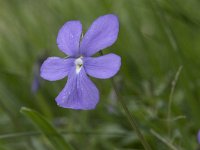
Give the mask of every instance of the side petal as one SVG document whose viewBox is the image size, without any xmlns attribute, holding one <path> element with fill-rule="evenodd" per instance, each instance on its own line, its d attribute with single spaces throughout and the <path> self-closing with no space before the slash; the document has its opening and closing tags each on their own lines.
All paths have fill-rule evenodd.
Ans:
<svg viewBox="0 0 200 150">
<path fill-rule="evenodd" d="M 121 57 L 117 55 L 113 54 L 106 54 L 108 55 L 101 56 L 96 58 L 88 57 L 84 59 L 84 66 L 86 73 L 93 77 L 98 78 L 104 79 L 109 78 L 113 76 L 119 71 L 121 64 Z"/>
<path fill-rule="evenodd" d="M 99 94 L 98 90 L 94 84 L 88 77 L 83 69 L 82 68 L 78 75 L 75 73 L 75 69 L 74 67 L 74 71 L 71 72 L 68 78 L 67 84 L 66 84 L 64 88 L 59 94 L 56 98 L 56 101 L 59 106 L 65 108 L 78 109 L 83 110 L 87 110 L 94 109 L 99 100 Z"/>
<path fill-rule="evenodd" d="M 91 56 L 100 50 L 101 50 L 112 45 L 116 40 L 118 35 L 119 28 L 119 24 L 118 19 L 115 15 L 110 14 L 99 17 L 95 20 L 88 30 L 83 38 L 83 39 L 80 46 L 80 53 L 84 56 Z"/>
<path fill-rule="evenodd" d="M 73 58 L 63 59 L 65 58 L 54 57 L 50 57 L 46 59 L 43 63 L 40 69 L 40 76 L 45 79 L 51 81 L 59 80 L 63 78 L 68 75 L 69 72 L 74 65 L 74 60 Z"/>
<path fill-rule="evenodd" d="M 68 21 L 70 22 L 66 22 L 61 28 L 58 33 L 57 40 L 57 44 L 60 50 L 64 52 L 66 54 L 70 56 L 78 56 L 79 54 L 79 46 L 80 38 L 82 31 L 82 26 L 80 21 Z"/>
</svg>

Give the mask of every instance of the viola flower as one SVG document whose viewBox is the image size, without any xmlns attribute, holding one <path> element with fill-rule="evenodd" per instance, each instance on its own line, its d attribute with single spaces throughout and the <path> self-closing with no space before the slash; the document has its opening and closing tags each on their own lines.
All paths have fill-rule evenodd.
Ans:
<svg viewBox="0 0 200 150">
<path fill-rule="evenodd" d="M 105 79 L 109 78 L 113 76 L 118 72 L 121 65 L 121 58 L 117 55 L 111 53 L 103 56 L 97 57 L 90 57 L 99 51 L 112 45 L 116 41 L 118 34 L 119 28 L 119 24 L 118 19 L 115 15 L 109 14 L 100 17 L 95 20 L 90 27 L 84 36 L 81 39 L 82 30 L 82 26 L 80 21 L 69 21 L 64 24 L 59 31 L 57 38 L 57 44 L 59 49 L 63 52 L 69 56 L 67 58 L 51 57 L 47 58 L 44 62 L 41 67 L 40 73 L 41 77 L 45 79 L 50 81 L 54 81 L 62 79 L 68 75 L 68 81 L 64 88 L 59 94 L 56 98 L 57 104 L 61 107 L 75 109 L 80 109 L 85 110 L 94 109 L 99 100 L 99 92 L 93 82 L 89 79 L 88 75 L 96 78 Z"/>
<path fill-rule="evenodd" d="M 31 86 L 31 90 L 32 94 L 36 94 L 41 85 L 40 69 L 40 67 L 43 62 L 47 57 L 46 54 L 46 50 L 45 52 L 45 56 L 44 54 L 39 57 L 34 64 L 33 69 L 33 78 Z"/>
<path fill-rule="evenodd" d="M 200 131 L 199 129 L 197 136 L 197 140 L 200 145 Z"/>
</svg>

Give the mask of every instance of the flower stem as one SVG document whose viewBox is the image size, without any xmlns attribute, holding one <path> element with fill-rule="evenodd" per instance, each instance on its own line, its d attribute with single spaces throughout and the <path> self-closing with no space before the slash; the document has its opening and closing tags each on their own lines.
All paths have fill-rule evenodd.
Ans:
<svg viewBox="0 0 200 150">
<path fill-rule="evenodd" d="M 140 131 L 137 125 L 135 120 L 136 120 L 134 115 L 130 113 L 130 112 L 125 103 L 122 97 L 120 96 L 119 91 L 115 82 L 113 78 L 112 77 L 111 81 L 115 92 L 117 96 L 117 98 L 125 112 L 125 114 L 129 121 L 133 129 L 136 133 L 140 141 L 145 149 L 146 150 L 151 150 L 151 149 L 149 145 Z"/>
<path fill-rule="evenodd" d="M 121 105 L 125 112 L 125 114 L 129 121 L 133 129 L 136 133 L 145 150 L 151 150 L 151 149 L 150 145 L 149 145 L 140 131 L 137 125 L 135 120 L 136 120 L 134 115 L 130 113 L 130 112 L 125 103 L 123 99 L 119 93 L 120 93 L 115 82 L 113 78 L 111 78 L 111 82 L 113 86 L 113 88 L 117 96 L 117 99 Z M 99 55 L 103 55 L 103 52 L 102 51 L 98 52 L 101 54 Z"/>
<path fill-rule="evenodd" d="M 183 67 L 184 66 L 180 66 L 178 69 L 178 70 L 175 75 L 175 77 L 171 84 L 171 88 L 169 97 L 168 110 L 167 115 L 168 129 L 168 135 L 170 139 L 171 133 L 171 121 L 172 123 L 171 114 L 171 108 L 172 104 L 173 96 L 177 82 Z"/>
</svg>

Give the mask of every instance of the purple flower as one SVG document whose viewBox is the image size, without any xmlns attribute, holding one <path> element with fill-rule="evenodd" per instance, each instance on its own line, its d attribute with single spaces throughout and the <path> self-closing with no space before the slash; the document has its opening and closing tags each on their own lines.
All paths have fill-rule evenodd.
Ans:
<svg viewBox="0 0 200 150">
<path fill-rule="evenodd" d="M 82 26 L 80 21 L 70 21 L 66 22 L 60 30 L 58 34 L 57 41 L 58 46 L 60 50 L 69 56 L 68 58 L 50 57 L 46 59 L 41 67 L 41 77 L 47 80 L 52 81 L 59 80 L 67 76 L 68 76 L 68 81 L 64 88 L 59 94 L 56 98 L 56 101 L 59 106 L 66 108 L 79 109 L 86 110 L 90 109 L 94 109 L 99 100 L 99 92 L 94 84 L 87 75 L 97 78 L 104 79 L 109 78 L 113 76 L 118 72 L 121 65 L 121 58 L 114 54 L 108 54 L 103 56 L 97 57 L 90 57 L 99 51 L 112 45 L 116 41 L 118 34 L 119 28 L 119 24 L 118 19 L 115 15 L 109 14 L 100 17 L 95 20 L 86 33 L 83 38 L 81 38 L 82 30 Z"/>
<path fill-rule="evenodd" d="M 200 131 L 199 129 L 197 136 L 198 143 L 200 144 Z"/>
</svg>

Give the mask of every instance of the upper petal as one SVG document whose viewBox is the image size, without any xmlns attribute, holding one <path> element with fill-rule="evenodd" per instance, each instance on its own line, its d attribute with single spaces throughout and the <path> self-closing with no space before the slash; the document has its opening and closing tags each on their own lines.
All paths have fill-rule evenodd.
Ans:
<svg viewBox="0 0 200 150">
<path fill-rule="evenodd" d="M 79 54 L 79 46 L 80 38 L 82 31 L 82 26 L 80 21 L 68 21 L 70 22 L 66 22 L 61 28 L 58 33 L 57 40 L 57 44 L 60 50 L 64 52 L 66 54 L 70 56 L 78 56 Z"/>
<path fill-rule="evenodd" d="M 109 54 L 95 58 L 89 57 L 84 58 L 84 66 L 86 73 L 93 77 L 100 78 L 102 79 L 109 78 L 113 76 L 119 71 L 121 64 L 121 59 L 118 55 L 112 54 Z"/>
<path fill-rule="evenodd" d="M 74 60 L 73 58 L 63 59 L 65 58 L 54 57 L 50 57 L 46 59 L 43 63 L 40 69 L 40 76 L 45 79 L 51 81 L 53 81 L 61 79 L 65 77 L 69 72 L 74 65 Z"/>
<path fill-rule="evenodd" d="M 88 77 L 85 72 L 83 67 L 81 70 L 78 74 L 75 71 L 75 67 L 74 69 L 69 75 L 67 83 L 64 88 L 59 94 L 56 98 L 56 101 L 58 105 L 65 108 L 78 109 L 85 110 L 94 109 L 99 100 L 99 94 L 98 90 L 94 84 Z"/>
<path fill-rule="evenodd" d="M 85 56 L 90 56 L 103 49 L 110 46 L 116 41 L 118 34 L 119 28 L 119 24 L 118 19 L 115 15 L 109 14 L 100 17 L 96 19 L 90 27 L 89 29 L 84 36 L 80 46 L 80 53 Z"/>
</svg>

